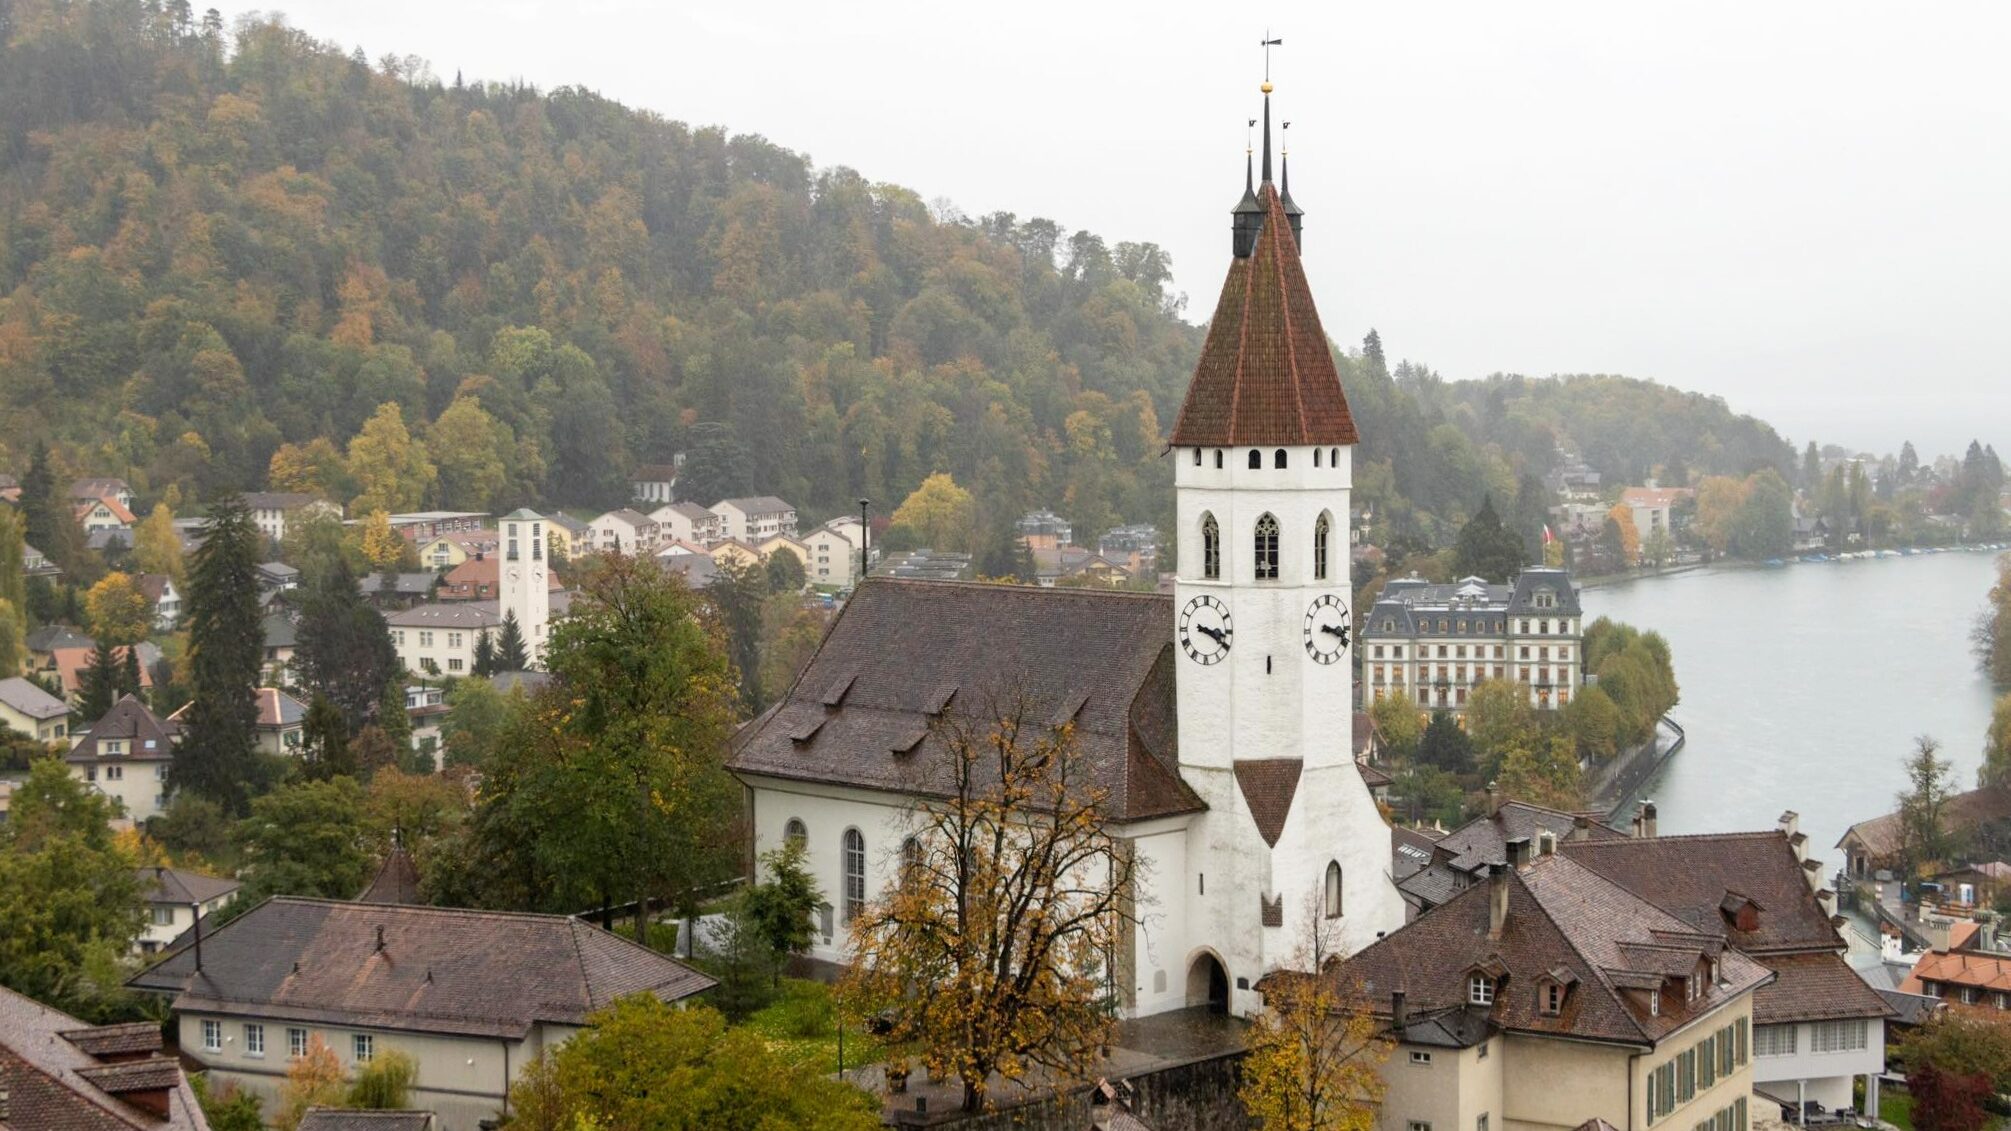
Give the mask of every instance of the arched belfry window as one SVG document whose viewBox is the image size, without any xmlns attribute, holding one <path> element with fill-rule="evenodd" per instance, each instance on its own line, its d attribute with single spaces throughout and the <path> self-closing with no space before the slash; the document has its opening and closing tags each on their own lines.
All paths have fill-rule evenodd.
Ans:
<svg viewBox="0 0 2011 1131">
<path fill-rule="evenodd" d="M 1253 449 L 1249 452 L 1248 459 L 1248 467 L 1254 470 L 1262 468 L 1262 454 L 1258 449 Z"/>
<path fill-rule="evenodd" d="M 1193 454 L 1193 462 L 1194 466 L 1202 466 L 1202 448 L 1196 447 Z"/>
<path fill-rule="evenodd" d="M 1221 550 L 1219 526 L 1212 513 L 1204 513 L 1201 525 L 1202 551 L 1202 572 L 1204 579 L 1219 579 L 1221 574 Z"/>
<path fill-rule="evenodd" d="M 1331 466 L 1338 467 L 1338 446 L 1330 449 L 1329 461 Z"/>
<path fill-rule="evenodd" d="M 1314 448 L 1314 465 L 1316 469 L 1322 467 L 1322 459 L 1323 453 L 1322 449 Z"/>
<path fill-rule="evenodd" d="M 1337 862 L 1330 861 L 1325 873 L 1324 886 L 1324 916 L 1330 919 L 1341 917 L 1342 912 L 1342 871 Z"/>
<path fill-rule="evenodd" d="M 1281 448 L 1276 450 L 1274 456 L 1274 469 L 1285 469 L 1287 466 L 1287 454 L 1286 450 Z"/>
<path fill-rule="evenodd" d="M 1216 469 L 1223 469 L 1224 465 L 1224 452 L 1220 449 L 1216 449 L 1214 453 L 1214 465 Z"/>
<path fill-rule="evenodd" d="M 1257 520 L 1254 537 L 1255 577 L 1260 580 L 1278 578 L 1279 546 L 1279 523 L 1273 515 L 1266 513 Z"/>
<path fill-rule="evenodd" d="M 1314 559 L 1313 564 L 1314 578 L 1319 581 L 1328 578 L 1329 546 L 1332 521 L 1328 513 L 1322 512 L 1316 521 L 1313 536 L 1313 547 Z"/>
</svg>

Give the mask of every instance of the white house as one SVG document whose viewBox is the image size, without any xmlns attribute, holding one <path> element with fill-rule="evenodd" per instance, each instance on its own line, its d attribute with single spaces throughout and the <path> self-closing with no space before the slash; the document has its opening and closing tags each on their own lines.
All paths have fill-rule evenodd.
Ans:
<svg viewBox="0 0 2011 1131">
<path fill-rule="evenodd" d="M 621 508 L 601 515 L 593 521 L 593 549 L 600 552 L 643 553 L 651 550 L 660 542 L 660 527 L 656 521 L 630 508 Z"/>
<path fill-rule="evenodd" d="M 1297 218 L 1268 179 L 1237 211 L 1229 279 L 1171 438 L 1182 572 L 1171 596 L 868 578 L 860 583 L 803 672 L 776 708 L 742 730 L 728 764 L 748 786 L 756 851 L 797 838 L 834 908 L 819 920 L 816 957 L 845 961 L 844 923 L 895 877 L 918 799 L 909 784 L 944 751 L 935 721 L 950 716 L 976 725 L 1015 688 L 1031 698 L 1037 719 L 1072 722 L 1077 743 L 1098 771 L 1114 824 L 1145 865 L 1133 896 L 1140 922 L 1113 960 L 1117 1008 L 1134 1017 L 1198 1004 L 1243 1015 L 1261 1005 L 1257 981 L 1295 958 L 1310 919 L 1327 921 L 1339 952 L 1351 954 L 1404 923 L 1404 904 L 1390 877 L 1391 834 L 1352 758 L 1352 593 L 1346 537 L 1354 425 L 1297 254 Z"/>
<path fill-rule="evenodd" d="M 69 498 L 74 502 L 91 502 L 106 499 L 114 500 L 122 508 L 131 508 L 135 496 L 129 484 L 119 477 L 95 477 L 75 480 L 70 487 Z"/>
<path fill-rule="evenodd" d="M 198 915 L 206 917 L 233 903 L 241 887 L 239 881 L 176 868 L 157 866 L 142 866 L 135 870 L 149 914 L 135 946 L 143 954 L 154 954 L 172 943 L 193 925 Z"/>
<path fill-rule="evenodd" d="M 1628 487 L 1622 492 L 1620 503 L 1630 509 L 1638 535 L 1644 540 L 1656 533 L 1673 535 L 1672 510 L 1678 503 L 1694 494 L 1693 490 L 1686 488 Z"/>
<path fill-rule="evenodd" d="M 384 613 L 396 652 L 407 671 L 417 674 L 460 676 L 473 674 L 475 650 L 481 637 L 499 630 L 503 619 L 494 602 L 465 601 L 448 603 L 430 603 Z"/>
<path fill-rule="evenodd" d="M 811 583 L 820 587 L 845 588 L 853 585 L 858 573 L 860 548 L 853 538 L 841 532 L 835 523 L 827 523 L 812 531 L 801 540 L 807 551 L 806 572 Z M 855 520 L 849 523 L 849 529 L 856 531 L 860 528 Z"/>
<path fill-rule="evenodd" d="M 153 625 L 156 631 L 171 632 L 178 626 L 182 612 L 182 595 L 175 586 L 172 577 L 164 574 L 140 574 L 134 578 L 136 586 L 146 596 L 153 609 Z"/>
<path fill-rule="evenodd" d="M 67 737 L 70 709 L 66 703 L 25 678 L 12 676 L 0 679 L 0 729 L 10 730 L 44 743 L 60 742 Z"/>
<path fill-rule="evenodd" d="M 667 504 L 673 501 L 678 472 L 678 468 L 671 464 L 651 464 L 637 467 L 630 477 L 631 496 L 638 503 L 656 505 Z"/>
<path fill-rule="evenodd" d="M 294 492 L 258 492 L 245 495 L 244 500 L 251 512 L 254 523 L 267 538 L 275 542 L 284 541 L 289 522 L 296 522 L 313 514 L 321 514 L 339 521 L 343 518 L 343 509 L 340 505 L 310 494 Z"/>
<path fill-rule="evenodd" d="M 130 510 L 116 499 L 110 497 L 77 503 L 74 516 L 88 536 L 102 531 L 128 534 L 126 541 L 130 545 L 130 532 L 137 520 Z"/>
<path fill-rule="evenodd" d="M 679 502 L 659 507 L 650 513 L 648 517 L 659 524 L 659 543 L 682 541 L 704 546 L 725 537 L 724 521 L 720 515 L 691 502 Z"/>
<path fill-rule="evenodd" d="M 138 699 L 128 693 L 79 737 L 65 758 L 72 775 L 122 804 L 124 816 L 137 824 L 165 811 L 168 798 L 168 773 L 179 728 L 173 722 L 160 719 Z"/>
<path fill-rule="evenodd" d="M 721 500 L 709 509 L 723 521 L 720 537 L 732 538 L 756 545 L 777 534 L 795 535 L 797 527 L 797 516 L 795 508 L 781 499 L 769 495 Z"/>
</svg>

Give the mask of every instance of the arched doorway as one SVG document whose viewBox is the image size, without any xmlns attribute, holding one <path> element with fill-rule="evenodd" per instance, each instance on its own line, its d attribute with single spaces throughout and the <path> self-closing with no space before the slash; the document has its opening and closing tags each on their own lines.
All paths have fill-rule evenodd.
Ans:
<svg viewBox="0 0 2011 1131">
<path fill-rule="evenodd" d="M 1229 980 L 1221 961 L 1211 953 L 1203 952 L 1194 959 L 1187 977 L 1187 1003 L 1189 1007 L 1206 1006 L 1211 1013 L 1226 1014 L 1229 1008 Z"/>
</svg>

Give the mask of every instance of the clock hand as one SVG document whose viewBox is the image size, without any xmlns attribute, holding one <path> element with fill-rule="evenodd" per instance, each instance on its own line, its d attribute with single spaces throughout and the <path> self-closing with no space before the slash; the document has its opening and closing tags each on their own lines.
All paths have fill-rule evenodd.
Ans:
<svg viewBox="0 0 2011 1131">
<path fill-rule="evenodd" d="M 1219 629 L 1204 625 L 1196 625 L 1199 631 L 1213 639 L 1218 643 L 1225 643 L 1225 633 Z"/>
<path fill-rule="evenodd" d="M 1342 627 L 1327 625 L 1322 625 L 1321 630 L 1329 634 L 1345 639 L 1346 635 L 1346 630 Z"/>
</svg>

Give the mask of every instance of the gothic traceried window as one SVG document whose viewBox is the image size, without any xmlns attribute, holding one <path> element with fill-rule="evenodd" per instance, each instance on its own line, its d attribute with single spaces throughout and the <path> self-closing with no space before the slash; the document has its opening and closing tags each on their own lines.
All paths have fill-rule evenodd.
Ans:
<svg viewBox="0 0 2011 1131">
<path fill-rule="evenodd" d="M 1212 514 L 1204 514 L 1202 522 L 1202 538 L 1203 578 L 1212 579 L 1220 579 L 1220 536 L 1219 527 Z"/>
<path fill-rule="evenodd" d="M 1273 515 L 1266 513 L 1257 520 L 1255 531 L 1255 575 L 1258 580 L 1277 579 L 1279 556 L 1279 523 Z"/>
<path fill-rule="evenodd" d="M 1314 579 L 1324 580 L 1328 577 L 1329 545 L 1332 521 L 1329 515 L 1323 512 L 1316 521 L 1314 532 Z"/>
</svg>

